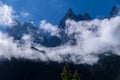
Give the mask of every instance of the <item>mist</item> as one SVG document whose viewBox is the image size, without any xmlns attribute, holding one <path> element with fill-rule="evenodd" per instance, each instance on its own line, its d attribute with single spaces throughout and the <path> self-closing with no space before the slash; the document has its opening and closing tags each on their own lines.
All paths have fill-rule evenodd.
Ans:
<svg viewBox="0 0 120 80">
<path fill-rule="evenodd" d="M 73 20 L 68 19 L 66 22 L 66 27 L 65 34 L 66 32 L 68 36 L 70 36 L 74 34 L 74 38 L 76 39 L 76 43 L 75 45 L 71 45 L 70 42 L 70 40 L 66 43 L 56 47 L 46 47 L 39 44 L 34 43 L 31 35 L 27 34 L 23 35 L 22 39 L 24 42 L 24 44 L 20 44 L 19 41 L 14 40 L 14 38 L 9 36 L 7 33 L 0 32 L 0 58 L 2 59 L 4 58 L 10 60 L 12 57 L 17 58 L 23 58 L 38 61 L 42 61 L 46 62 L 49 61 L 62 62 L 66 61 L 67 62 L 72 62 L 76 64 L 85 63 L 91 64 L 96 63 L 99 59 L 99 55 L 106 55 L 105 52 L 110 51 L 114 52 L 113 53 L 113 54 L 120 55 L 120 42 L 119 44 L 120 36 L 120 16 L 117 16 L 109 19 L 108 18 L 100 20 L 98 19 L 96 19 L 88 21 L 81 21 L 77 22 Z M 40 26 L 40 28 L 47 32 L 48 32 L 55 35 L 59 35 L 59 31 L 60 31 L 58 27 L 44 21 L 41 21 Z M 37 49 L 39 50 L 39 51 L 32 49 L 31 46 L 33 46 Z M 43 52 L 44 50 L 44 54 Z"/>
</svg>

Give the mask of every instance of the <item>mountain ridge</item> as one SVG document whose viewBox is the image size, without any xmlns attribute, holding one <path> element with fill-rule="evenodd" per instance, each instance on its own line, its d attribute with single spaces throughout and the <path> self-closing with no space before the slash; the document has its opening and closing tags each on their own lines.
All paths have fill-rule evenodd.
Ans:
<svg viewBox="0 0 120 80">
<path fill-rule="evenodd" d="M 92 19 L 88 13 L 83 14 L 85 15 L 77 14 L 79 15 L 74 14 L 73 10 L 70 8 L 69 8 L 64 17 L 61 19 L 59 25 L 58 23 L 58 27 L 61 31 L 58 33 L 62 36 L 61 37 L 53 36 L 49 37 L 51 36 L 47 37 L 45 36 L 43 31 L 41 30 L 36 26 L 30 22 L 26 22 L 22 25 L 19 21 L 16 20 L 17 25 L 16 25 L 12 27 L 8 27 L 6 30 L 6 31 L 10 36 L 14 37 L 15 40 L 20 40 L 24 34 L 31 34 L 36 41 L 33 41 L 40 44 L 41 44 L 45 46 L 51 47 L 55 47 L 65 43 L 70 39 L 65 32 L 65 23 L 67 19 L 71 19 L 77 21 L 81 21 L 92 20 Z M 120 8 L 116 6 L 113 6 L 113 7 L 108 18 L 115 17 L 115 16 L 120 14 L 119 13 Z M 52 44 L 51 45 L 51 41 L 55 40 L 54 41 L 56 40 L 59 42 L 55 44 L 54 43 L 53 41 Z M 41 39 L 42 36 L 46 42 L 43 42 Z M 49 41 L 50 40 L 47 39 L 54 39 Z M 40 38 L 37 38 L 38 37 Z M 46 43 L 48 44 L 45 44 Z"/>
</svg>

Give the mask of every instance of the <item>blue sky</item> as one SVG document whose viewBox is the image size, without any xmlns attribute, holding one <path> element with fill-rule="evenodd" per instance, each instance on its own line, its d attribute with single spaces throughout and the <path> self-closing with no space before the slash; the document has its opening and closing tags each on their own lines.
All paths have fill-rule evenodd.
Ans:
<svg viewBox="0 0 120 80">
<path fill-rule="evenodd" d="M 34 21 L 37 25 L 39 22 L 39 21 L 43 20 L 47 20 L 49 22 L 53 24 L 58 24 L 61 18 L 65 15 L 66 11 L 70 8 L 74 9 L 73 10 L 76 14 L 80 13 L 83 14 L 87 12 L 94 18 L 97 17 L 101 17 L 109 15 L 109 13 L 113 5 L 119 5 L 119 2 L 116 0 L 2 0 L 2 2 L 8 5 L 12 6 L 16 13 L 16 15 L 17 15 L 21 16 L 21 17 L 17 18 L 22 22 L 23 21 Z M 23 14 L 27 15 L 23 17 L 22 14 Z"/>
</svg>

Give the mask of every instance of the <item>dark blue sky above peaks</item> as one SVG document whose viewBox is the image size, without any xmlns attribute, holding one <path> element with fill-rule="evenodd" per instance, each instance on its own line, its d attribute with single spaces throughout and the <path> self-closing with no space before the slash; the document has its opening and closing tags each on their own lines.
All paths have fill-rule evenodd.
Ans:
<svg viewBox="0 0 120 80">
<path fill-rule="evenodd" d="M 58 24 L 61 18 L 65 15 L 66 11 L 70 8 L 72 8 L 75 14 L 81 13 L 82 14 L 86 13 L 86 12 L 90 14 L 93 18 L 97 17 L 101 17 L 109 15 L 109 11 L 110 12 L 113 5 L 119 5 L 119 1 L 117 0 L 2 0 L 2 2 L 8 5 L 12 6 L 16 14 L 16 15 L 20 16 L 18 18 L 21 22 L 24 21 L 33 21 L 38 24 L 41 20 L 46 20 L 51 23 L 54 24 Z M 25 14 L 26 12 L 26 16 L 22 16 L 22 14 Z"/>
</svg>

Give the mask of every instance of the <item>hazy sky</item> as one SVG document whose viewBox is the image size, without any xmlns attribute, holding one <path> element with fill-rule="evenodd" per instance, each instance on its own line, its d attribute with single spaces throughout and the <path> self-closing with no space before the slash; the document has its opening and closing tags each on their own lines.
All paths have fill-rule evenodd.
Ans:
<svg viewBox="0 0 120 80">
<path fill-rule="evenodd" d="M 47 21 L 52 23 L 53 24 L 58 24 L 60 20 L 64 15 L 68 9 L 68 8 L 72 8 L 75 13 L 78 14 L 78 13 L 85 14 L 83 13 L 87 12 L 93 17 L 101 17 L 109 15 L 109 13 L 113 5 L 119 5 L 118 1 L 116 0 L 2 0 L 2 2 L 8 5 L 12 6 L 15 11 L 16 15 L 20 16 L 19 17 L 18 19 L 21 21 L 33 21 L 38 24 L 40 20 L 47 20 Z"/>
</svg>

